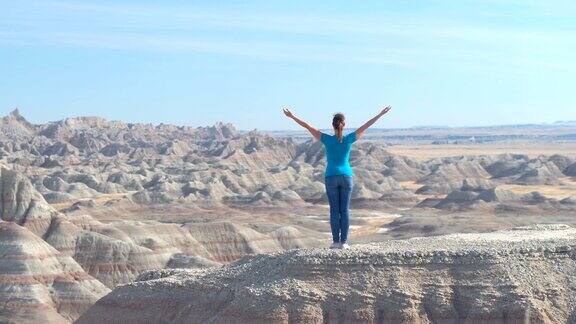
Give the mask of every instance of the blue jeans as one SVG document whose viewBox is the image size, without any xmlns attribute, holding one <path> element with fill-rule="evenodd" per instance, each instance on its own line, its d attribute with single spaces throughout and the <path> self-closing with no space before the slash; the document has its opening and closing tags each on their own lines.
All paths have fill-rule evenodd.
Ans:
<svg viewBox="0 0 576 324">
<path fill-rule="evenodd" d="M 346 175 L 338 175 L 334 176 L 329 176 L 325 178 L 325 185 L 330 207 L 330 223 L 334 243 L 343 243 L 347 242 L 349 229 L 349 206 L 353 184 L 353 177 Z"/>
</svg>

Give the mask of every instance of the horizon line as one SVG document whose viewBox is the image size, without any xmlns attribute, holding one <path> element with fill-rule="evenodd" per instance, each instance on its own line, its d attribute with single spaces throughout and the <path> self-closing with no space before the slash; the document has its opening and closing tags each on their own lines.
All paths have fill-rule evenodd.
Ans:
<svg viewBox="0 0 576 324">
<path fill-rule="evenodd" d="M 218 121 L 213 124 L 201 125 L 197 126 L 182 124 L 168 123 L 162 122 L 158 123 L 150 122 L 134 122 L 117 119 L 111 119 L 95 115 L 86 115 L 66 117 L 61 119 L 46 121 L 39 124 L 31 122 L 24 116 L 20 112 L 20 108 L 14 108 L 7 114 L 0 118 L 5 118 L 15 113 L 27 121 L 34 125 L 39 125 L 53 123 L 72 118 L 101 118 L 110 122 L 121 122 L 127 124 L 150 124 L 154 126 L 169 125 L 180 127 L 191 127 L 195 128 L 208 127 L 212 127 L 219 124 L 230 125 L 236 128 L 237 131 L 245 133 L 253 131 L 257 131 L 265 133 L 284 132 L 299 132 L 304 130 L 296 128 L 297 129 L 260 129 L 256 128 L 252 129 L 248 129 L 238 128 L 234 123 L 225 121 Z M 479 128 L 515 127 L 542 126 L 564 126 L 561 124 L 576 124 L 576 120 L 558 120 L 553 122 L 531 123 L 505 124 L 470 125 L 469 126 L 463 125 L 450 126 L 448 125 L 417 125 L 406 127 L 389 128 L 373 127 L 367 130 L 371 132 L 379 130 L 404 130 L 427 129 L 440 129 Z M 356 127 L 343 128 L 346 130 L 351 130 L 356 129 L 360 126 Z M 322 131 L 331 130 L 330 128 L 317 128 Z"/>
</svg>

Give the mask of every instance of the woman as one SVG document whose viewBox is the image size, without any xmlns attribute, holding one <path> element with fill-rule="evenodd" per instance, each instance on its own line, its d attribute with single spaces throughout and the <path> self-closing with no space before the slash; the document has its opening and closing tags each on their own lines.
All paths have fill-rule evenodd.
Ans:
<svg viewBox="0 0 576 324">
<path fill-rule="evenodd" d="M 335 114 L 332 121 L 332 125 L 334 130 L 335 135 L 329 135 L 321 132 L 316 128 L 296 116 L 288 109 L 283 110 L 284 114 L 309 131 L 316 140 L 320 140 L 324 145 L 327 159 L 327 165 L 325 173 L 325 185 L 330 207 L 330 220 L 333 242 L 329 248 L 333 249 L 337 248 L 346 249 L 350 247 L 347 243 L 349 228 L 349 205 L 353 184 L 353 172 L 350 166 L 349 160 L 352 144 L 363 136 L 366 130 L 371 126 L 380 118 L 390 111 L 391 107 L 387 106 L 377 115 L 368 121 L 354 132 L 344 136 L 345 118 L 343 114 L 339 113 Z"/>
</svg>

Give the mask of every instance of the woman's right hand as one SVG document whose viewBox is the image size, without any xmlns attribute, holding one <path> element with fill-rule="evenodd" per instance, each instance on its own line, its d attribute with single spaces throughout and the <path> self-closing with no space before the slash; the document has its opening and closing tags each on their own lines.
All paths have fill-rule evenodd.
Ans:
<svg viewBox="0 0 576 324">
<path fill-rule="evenodd" d="M 294 117 L 293 116 L 292 112 L 287 108 L 284 108 L 283 111 L 286 116 L 290 118 Z"/>
<path fill-rule="evenodd" d="M 392 109 L 391 106 L 387 106 L 380 112 L 380 116 L 382 116 L 386 114 Z"/>
</svg>

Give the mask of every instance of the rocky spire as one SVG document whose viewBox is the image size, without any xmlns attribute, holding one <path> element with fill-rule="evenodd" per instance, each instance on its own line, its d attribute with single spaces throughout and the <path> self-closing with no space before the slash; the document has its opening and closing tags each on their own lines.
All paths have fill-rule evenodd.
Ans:
<svg viewBox="0 0 576 324">
<path fill-rule="evenodd" d="M 33 136 L 36 130 L 36 127 L 22 116 L 18 108 L 16 108 L 7 115 L 0 119 L 0 137 L 5 137 L 12 140 L 25 140 Z"/>
</svg>

